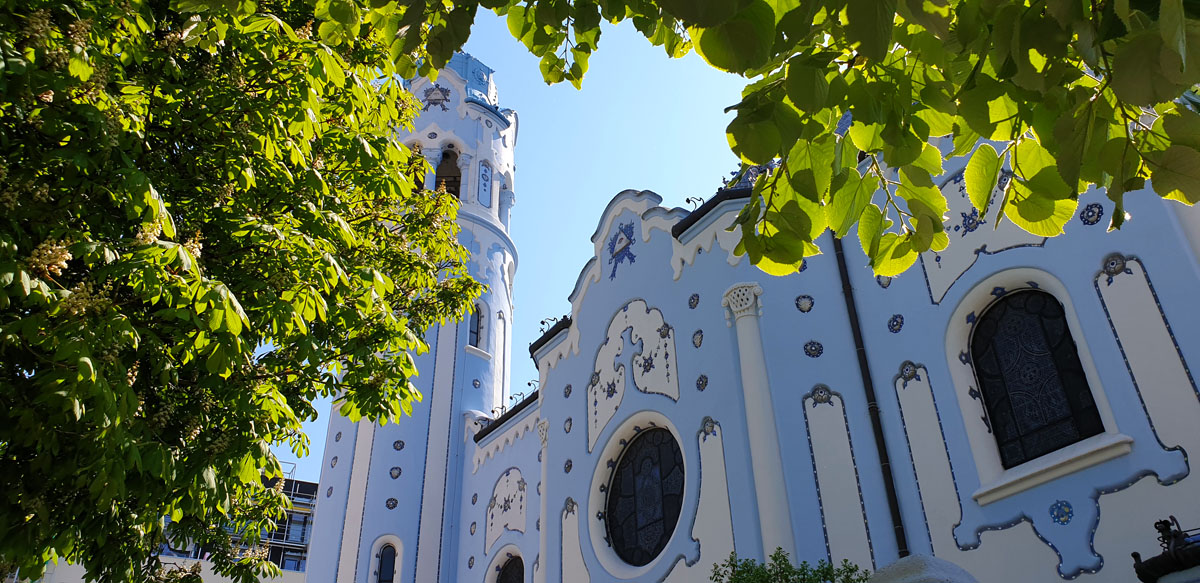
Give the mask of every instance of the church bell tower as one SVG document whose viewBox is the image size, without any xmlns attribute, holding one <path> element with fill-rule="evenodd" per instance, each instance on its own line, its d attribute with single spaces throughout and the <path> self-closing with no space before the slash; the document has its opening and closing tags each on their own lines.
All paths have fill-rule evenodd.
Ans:
<svg viewBox="0 0 1200 583">
<path fill-rule="evenodd" d="M 414 381 L 424 398 L 411 417 L 383 427 L 364 420 L 355 424 L 331 411 L 322 469 L 317 509 L 307 575 L 311 581 L 343 583 L 445 581 L 456 538 L 448 535 L 456 526 L 465 436 L 484 414 L 505 405 L 509 396 L 513 278 L 517 264 L 516 248 L 508 234 L 510 212 L 514 202 L 514 152 L 518 131 L 518 114 L 499 105 L 492 69 L 466 53 L 457 53 L 435 79 L 419 78 L 406 83 L 423 108 L 411 131 L 400 136 L 404 144 L 427 159 L 432 170 L 423 180 L 427 188 L 444 188 L 459 198 L 460 242 L 469 250 L 469 274 L 487 286 L 468 318 L 432 328 L 425 335 L 431 351 L 416 358 L 420 375 Z"/>
</svg>

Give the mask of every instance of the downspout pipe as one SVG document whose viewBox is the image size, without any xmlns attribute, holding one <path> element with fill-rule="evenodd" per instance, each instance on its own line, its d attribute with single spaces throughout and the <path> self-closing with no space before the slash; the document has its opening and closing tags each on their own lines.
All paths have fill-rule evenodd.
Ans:
<svg viewBox="0 0 1200 583">
<path fill-rule="evenodd" d="M 868 411 L 880 463 L 888 505 L 890 511 L 899 557 L 903 558 L 910 554 L 906 533 L 901 513 L 889 454 L 886 445 L 877 399 L 862 335 L 860 318 L 858 313 L 841 240 L 835 236 L 833 241 L 843 293 L 857 355 L 860 372 L 868 406 Z"/>
</svg>

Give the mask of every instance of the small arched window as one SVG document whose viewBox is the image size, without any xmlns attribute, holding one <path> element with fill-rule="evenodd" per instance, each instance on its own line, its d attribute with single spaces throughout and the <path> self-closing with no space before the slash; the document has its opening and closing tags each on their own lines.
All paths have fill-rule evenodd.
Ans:
<svg viewBox="0 0 1200 583">
<path fill-rule="evenodd" d="M 514 556 L 507 561 L 500 570 L 495 583 L 524 583 L 524 567 L 522 558 L 519 556 Z"/>
<path fill-rule="evenodd" d="M 1104 428 L 1079 358 L 1076 346 L 1069 329 L 1062 304 L 1050 294 L 1035 289 L 1011 293 L 991 305 L 978 321 L 971 340 L 971 355 L 993 435 L 997 442 L 1003 467 L 1007 469 L 1103 432 Z"/>
<path fill-rule="evenodd" d="M 476 304 L 470 315 L 469 320 L 468 341 L 469 345 L 477 348 L 481 348 L 481 306 Z"/>
<path fill-rule="evenodd" d="M 396 551 L 395 547 L 389 544 L 382 547 L 379 554 L 378 576 L 377 583 L 394 583 L 395 575 L 395 571 Z"/>
<path fill-rule="evenodd" d="M 435 189 L 443 189 L 457 198 L 460 194 L 461 182 L 461 172 L 458 166 L 458 154 L 451 149 L 445 149 L 442 154 L 442 158 L 436 169 L 435 178 Z"/>
</svg>

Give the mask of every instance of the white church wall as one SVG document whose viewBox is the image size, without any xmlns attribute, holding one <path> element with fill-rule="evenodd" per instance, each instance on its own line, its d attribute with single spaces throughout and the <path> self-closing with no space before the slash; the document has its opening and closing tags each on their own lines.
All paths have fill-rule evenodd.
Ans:
<svg viewBox="0 0 1200 583">
<path fill-rule="evenodd" d="M 1155 414 L 1131 378 L 1097 291 L 1105 286 L 1104 259 L 1112 249 L 1153 258 L 1172 281 L 1166 285 L 1174 293 L 1195 286 L 1195 258 L 1183 251 L 1188 244 L 1165 223 L 1168 209 L 1156 199 L 1129 206 L 1135 217 L 1120 233 L 1103 233 L 1112 204 L 1096 193 L 1087 194 L 1065 238 L 1049 239 L 1044 246 L 1011 246 L 1003 252 L 978 251 L 987 242 L 962 227 L 950 234 L 959 250 L 976 256 L 970 268 L 959 274 L 941 298 L 924 275 L 941 268 L 927 257 L 901 278 L 874 280 L 867 272 L 854 275 L 859 308 L 867 329 L 866 342 L 876 380 L 893 379 L 897 388 L 880 399 L 910 540 L 966 567 L 981 581 L 1043 578 L 1047 568 L 1039 559 L 1006 564 L 1005 556 L 1047 556 L 1057 577 L 1101 581 L 1129 581 L 1133 574 L 1128 552 L 1153 543 L 1152 522 L 1164 511 L 1188 515 L 1198 492 L 1179 477 L 1189 470 L 1176 442 L 1159 443 L 1163 424 L 1174 420 L 1194 427 L 1197 403 L 1194 385 L 1185 381 L 1187 348 L 1178 334 L 1179 350 L 1169 343 L 1157 348 L 1152 382 L 1136 381 L 1137 386 L 1155 386 L 1153 400 L 1172 400 L 1171 411 Z M 998 462 L 969 366 L 960 359 L 970 327 L 965 316 L 979 307 L 965 298 L 972 293 L 1004 295 L 1028 284 L 995 284 L 995 274 L 1028 275 L 1039 271 L 1047 277 L 1024 277 L 1059 298 L 1073 315 L 1071 329 L 1090 379 L 1109 436 L 1128 436 L 1108 449 L 1124 447 L 1129 452 L 1082 469 L 1077 462 L 1049 470 L 1063 474 L 995 501 L 994 492 L 975 499 L 988 476 L 996 479 Z M 1154 317 L 1154 305 L 1126 295 L 1114 303 L 1141 327 L 1156 326 L 1167 340 L 1164 316 Z M 1155 505 L 1130 506 L 1138 497 L 1124 492 L 1132 487 L 1141 492 L 1157 489 Z M 939 355 L 930 343 L 913 340 L 945 337 L 954 344 Z M 902 362 L 924 363 L 906 388 Z M 1155 337 L 1146 330 L 1130 331 L 1131 338 Z M 859 250 L 853 251 L 850 263 L 865 261 Z M 1126 528 L 1144 533 L 1141 545 Z M 953 491 L 957 504 L 942 503 Z"/>
<path fill-rule="evenodd" d="M 744 199 L 719 203 L 676 238 L 671 231 L 689 212 L 663 208 L 655 193 L 629 190 L 616 195 L 598 219 L 593 251 L 570 294 L 571 322 L 534 349 L 540 380 L 538 397 L 474 442 L 486 421 L 519 401 L 510 384 L 511 330 L 516 250 L 506 231 L 514 179 L 515 113 L 497 109 L 491 70 L 470 58 L 458 58 L 437 83 L 415 80 L 413 87 L 429 106 L 412 137 L 435 162 L 450 144 L 462 155 L 462 240 L 471 254 L 469 272 L 488 285 L 482 346 L 468 349 L 466 324 L 444 326 L 429 336 L 437 342 L 420 362 L 423 402 L 402 425 L 376 428 L 365 487 L 352 487 L 352 437 L 330 443 L 322 480 L 336 491 L 318 507 L 318 541 L 357 545 L 356 581 L 369 582 L 374 540 L 401 540 L 403 581 L 492 581 L 506 560 L 521 557 L 527 581 L 701 580 L 734 549 L 743 557 L 765 557 L 779 544 L 797 561 L 847 558 L 866 568 L 884 567 L 901 554 L 886 484 L 892 478 L 909 552 L 931 553 L 963 566 L 983 583 L 1013 580 L 1129 581 L 1133 576 L 1128 551 L 1154 554 L 1152 521 L 1175 513 L 1186 525 L 1200 524 L 1197 483 L 1185 452 L 1200 449 L 1200 397 L 1187 364 L 1200 356 L 1200 333 L 1192 306 L 1200 277 L 1189 216 L 1135 193 L 1127 197 L 1132 219 L 1120 233 L 1103 233 L 1113 204 L 1096 191 L 1083 194 L 1066 238 L 1042 239 L 978 216 L 960 188 L 963 159 L 950 160 L 938 182 L 950 200 L 947 232 L 954 244 L 943 253 L 928 252 L 900 278 L 874 278 L 853 235 L 844 246 L 875 404 L 870 402 L 830 235 L 818 241 L 824 251 L 787 278 L 768 277 L 732 252 L 738 235 L 724 231 Z M 997 298 L 1035 286 L 1061 301 L 1105 430 L 1098 436 L 1005 470 L 986 421 L 969 353 L 973 321 Z M 680 514 L 662 551 L 640 567 L 627 563 L 609 546 L 606 503 L 613 469 L 641 431 L 667 428 L 683 459 Z M 890 471 L 876 448 L 872 410 L 877 408 Z M 335 561 L 313 557 L 309 572 L 333 574 Z M 735 289 L 753 290 L 754 301 L 742 306 Z M 518 510 L 495 511 L 498 504 L 523 498 Z"/>
</svg>

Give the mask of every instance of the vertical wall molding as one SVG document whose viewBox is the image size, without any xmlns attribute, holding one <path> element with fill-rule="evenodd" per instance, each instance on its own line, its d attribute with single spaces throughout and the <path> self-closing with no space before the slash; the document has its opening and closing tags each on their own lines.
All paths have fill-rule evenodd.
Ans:
<svg viewBox="0 0 1200 583">
<path fill-rule="evenodd" d="M 360 540 L 365 509 L 365 500 L 369 470 L 371 466 L 371 455 L 374 439 L 376 424 L 365 419 L 358 422 L 347 501 L 346 518 L 336 577 L 337 583 L 353 583 L 356 579 L 356 570 L 360 548 Z"/>
<path fill-rule="evenodd" d="M 759 321 L 760 312 L 759 297 L 764 291 L 756 282 L 734 284 L 723 295 L 722 306 L 728 310 L 726 317 L 735 328 L 751 456 L 752 474 L 758 508 L 764 554 L 769 556 L 778 546 L 794 556 L 796 551 L 791 524 L 791 515 L 783 473 L 783 464 L 773 406 Z"/>
</svg>

